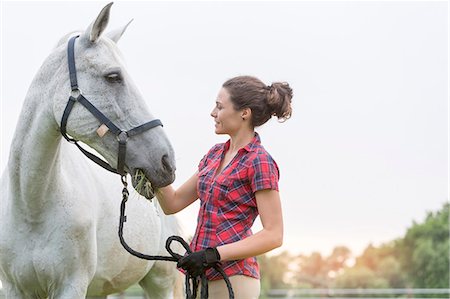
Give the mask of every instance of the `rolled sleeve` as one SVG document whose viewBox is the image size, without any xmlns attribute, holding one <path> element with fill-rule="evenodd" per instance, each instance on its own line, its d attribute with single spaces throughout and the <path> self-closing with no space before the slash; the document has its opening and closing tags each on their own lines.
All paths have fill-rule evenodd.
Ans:
<svg viewBox="0 0 450 299">
<path fill-rule="evenodd" d="M 267 189 L 279 191 L 278 185 L 279 177 L 279 169 L 275 161 L 268 155 L 257 155 L 253 161 L 251 166 L 249 169 L 249 176 L 252 190 L 254 193 L 258 191 Z"/>
</svg>

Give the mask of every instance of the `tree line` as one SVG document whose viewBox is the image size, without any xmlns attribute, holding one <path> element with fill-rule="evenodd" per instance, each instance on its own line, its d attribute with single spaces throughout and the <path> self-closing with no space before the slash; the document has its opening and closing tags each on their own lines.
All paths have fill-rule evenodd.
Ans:
<svg viewBox="0 0 450 299">
<path fill-rule="evenodd" d="M 450 288 L 449 277 L 449 203 L 445 203 L 440 210 L 433 212 L 428 212 L 423 222 L 419 223 L 413 222 L 403 237 L 385 243 L 379 246 L 368 245 L 361 255 L 353 258 L 350 250 L 344 246 L 335 247 L 330 256 L 322 256 L 319 252 L 314 252 L 309 255 L 293 255 L 286 251 L 274 256 L 265 255 L 258 257 L 261 269 L 263 292 L 270 289 L 299 288 Z"/>
</svg>

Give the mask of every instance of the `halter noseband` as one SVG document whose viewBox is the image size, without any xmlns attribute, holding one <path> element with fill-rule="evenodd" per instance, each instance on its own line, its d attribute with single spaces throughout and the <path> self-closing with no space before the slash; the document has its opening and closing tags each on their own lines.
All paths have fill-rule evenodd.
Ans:
<svg viewBox="0 0 450 299">
<path fill-rule="evenodd" d="M 83 96 L 78 86 L 76 71 L 74 52 L 74 48 L 75 40 L 80 36 L 73 36 L 68 43 L 68 62 L 70 81 L 72 91 L 62 117 L 60 131 L 64 138 L 71 143 L 73 143 L 79 148 L 81 152 L 94 162 L 109 171 L 125 176 L 126 174 L 125 168 L 126 148 L 127 139 L 131 137 L 158 126 L 162 126 L 161 122 L 158 118 L 126 131 L 120 129 L 107 117 Z M 77 102 L 84 106 L 95 117 L 111 131 L 116 136 L 119 145 L 117 169 L 114 168 L 106 162 L 83 148 L 78 144 L 78 140 L 73 139 L 67 135 L 66 130 L 67 121 L 73 106 Z"/>
</svg>

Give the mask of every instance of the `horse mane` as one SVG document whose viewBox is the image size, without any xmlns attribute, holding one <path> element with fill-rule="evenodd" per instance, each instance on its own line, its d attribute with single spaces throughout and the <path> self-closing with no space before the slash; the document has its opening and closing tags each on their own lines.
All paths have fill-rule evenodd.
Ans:
<svg viewBox="0 0 450 299">
<path fill-rule="evenodd" d="M 69 33 L 68 33 L 58 40 L 57 44 L 52 48 L 55 49 L 61 46 L 62 45 L 66 45 L 69 40 L 72 36 L 79 35 L 83 32 L 80 30 L 76 30 L 78 31 L 73 31 Z"/>
</svg>

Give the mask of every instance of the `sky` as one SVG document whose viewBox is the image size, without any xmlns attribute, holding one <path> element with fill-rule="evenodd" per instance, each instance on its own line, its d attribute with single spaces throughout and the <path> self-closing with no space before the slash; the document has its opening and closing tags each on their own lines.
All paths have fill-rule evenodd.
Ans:
<svg viewBox="0 0 450 299">
<path fill-rule="evenodd" d="M 119 43 L 130 74 L 144 96 L 153 114 L 160 118 L 176 152 L 177 176 L 174 186 L 179 186 L 194 173 L 201 158 L 214 144 L 226 141 L 229 137 L 215 135 L 213 119 L 210 115 L 222 82 L 237 75 L 254 75 L 268 84 L 278 81 L 288 81 L 294 92 L 292 118 L 281 124 L 273 119 L 258 129 L 263 144 L 280 166 L 280 185 L 285 231 L 284 244 L 277 252 L 288 250 L 296 254 L 309 254 L 315 250 L 327 256 L 335 246 L 346 245 L 357 256 L 368 244 L 378 245 L 403 236 L 414 221 L 423 221 L 427 212 L 439 210 L 448 198 L 448 1 L 355 2 L 323 1 L 232 1 L 132 2 L 116 1 L 112 8 L 108 29 L 118 28 L 134 19 Z M 38 2 L 2 1 L 1 32 L 1 170 L 6 167 L 11 141 L 25 95 L 33 77 L 60 37 L 71 31 L 87 28 L 107 2 L 88 1 Z M 180 220 L 187 231 L 193 234 L 199 205 L 195 204 L 179 214 Z M 256 223 L 255 232 L 262 227 Z"/>
</svg>

